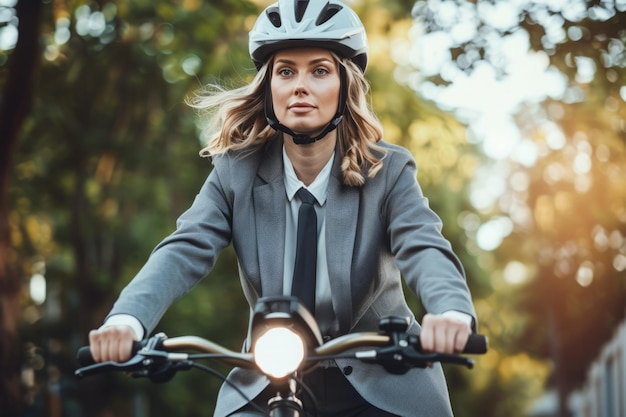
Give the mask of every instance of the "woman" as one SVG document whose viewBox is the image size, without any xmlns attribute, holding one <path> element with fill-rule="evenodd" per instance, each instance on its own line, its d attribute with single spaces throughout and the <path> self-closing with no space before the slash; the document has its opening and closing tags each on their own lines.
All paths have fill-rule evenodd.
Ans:
<svg viewBox="0 0 626 417">
<path fill-rule="evenodd" d="M 299 189 L 304 188 L 313 195 L 317 222 L 317 257 L 312 261 L 316 269 L 314 289 L 297 294 L 303 298 L 313 295 L 311 307 L 326 337 L 377 329 L 379 318 L 386 315 L 411 316 L 410 333 L 420 333 L 424 349 L 443 352 L 461 352 L 475 324 L 475 315 L 462 267 L 442 234 L 440 219 L 430 210 L 416 180 L 415 161 L 405 149 L 383 142 L 381 125 L 367 105 L 368 85 L 363 75 L 368 59 L 366 32 L 356 14 L 340 1 L 281 0 L 261 13 L 250 35 L 250 54 L 259 71 L 251 85 L 232 91 L 214 91 L 198 97 L 191 105 L 207 111 L 213 121 L 207 128 L 211 140 L 201 154 L 212 156 L 214 167 L 191 207 L 178 219 L 176 231 L 157 246 L 144 267 L 122 293 L 102 327 L 89 333 L 91 349 L 95 360 L 127 361 L 132 343 L 153 330 L 168 306 L 210 272 L 220 251 L 232 242 L 237 255 L 242 287 L 251 307 L 260 296 L 291 294 L 296 259 L 297 217 L 302 198 Z M 320 368 L 305 377 L 326 409 L 320 416 L 452 416 L 444 375 L 440 366 L 399 375 L 389 375 L 380 367 L 339 359 L 332 367 Z M 268 395 L 266 379 L 255 372 L 235 368 L 228 377 L 258 404 L 264 406 Z M 257 416 L 227 383 L 219 393 L 215 416 Z M 419 326 L 403 297 L 401 277 L 420 298 L 428 313 Z"/>
</svg>

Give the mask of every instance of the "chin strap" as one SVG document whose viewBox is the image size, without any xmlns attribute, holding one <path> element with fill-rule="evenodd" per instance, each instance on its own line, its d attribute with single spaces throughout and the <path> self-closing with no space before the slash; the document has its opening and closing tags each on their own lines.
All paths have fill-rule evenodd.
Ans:
<svg viewBox="0 0 626 417">
<path fill-rule="evenodd" d="M 313 143 L 325 137 L 331 131 L 337 128 L 343 117 L 343 113 L 346 105 L 347 87 L 347 81 L 345 69 L 344 65 L 339 65 L 340 81 L 340 89 L 338 105 L 336 114 L 330 122 L 319 135 L 313 137 L 303 134 L 298 134 L 278 121 L 274 111 L 271 91 L 270 82 L 267 83 L 265 89 L 265 116 L 269 126 L 275 130 L 280 131 L 289 135 L 293 138 L 294 143 L 300 145 Z"/>
</svg>

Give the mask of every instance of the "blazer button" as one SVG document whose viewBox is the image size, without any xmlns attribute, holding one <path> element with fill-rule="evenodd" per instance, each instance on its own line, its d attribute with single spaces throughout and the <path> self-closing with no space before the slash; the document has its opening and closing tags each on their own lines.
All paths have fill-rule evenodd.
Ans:
<svg viewBox="0 0 626 417">
<path fill-rule="evenodd" d="M 352 366 L 345 366 L 342 371 L 343 371 L 344 375 L 350 375 L 353 371 L 353 370 Z"/>
</svg>

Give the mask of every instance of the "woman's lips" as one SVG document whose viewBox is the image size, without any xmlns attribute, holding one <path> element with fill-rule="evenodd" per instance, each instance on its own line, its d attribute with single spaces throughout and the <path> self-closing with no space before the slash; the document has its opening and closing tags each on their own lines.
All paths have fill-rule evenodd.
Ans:
<svg viewBox="0 0 626 417">
<path fill-rule="evenodd" d="M 306 113 L 316 108 L 312 105 L 308 103 L 294 103 L 288 107 L 288 109 L 296 113 Z"/>
</svg>

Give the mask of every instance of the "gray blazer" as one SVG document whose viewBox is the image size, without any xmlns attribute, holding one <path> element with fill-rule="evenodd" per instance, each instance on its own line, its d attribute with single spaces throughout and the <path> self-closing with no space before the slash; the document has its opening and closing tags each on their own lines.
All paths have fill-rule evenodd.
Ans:
<svg viewBox="0 0 626 417">
<path fill-rule="evenodd" d="M 376 331 L 379 318 L 386 315 L 409 316 L 412 321 L 409 332 L 418 333 L 420 327 L 404 299 L 401 278 L 418 295 L 427 311 L 436 314 L 455 309 L 476 317 L 462 267 L 441 233 L 441 221 L 430 208 L 416 180 L 416 165 L 410 153 L 403 148 L 381 142 L 388 150 L 382 170 L 362 187 L 343 186 L 340 166 L 341 158 L 336 157 L 329 181 L 326 214 L 327 255 L 333 305 L 339 324 L 337 335 L 359 331 Z M 110 314 L 128 313 L 138 318 L 148 332 L 152 332 L 170 304 L 189 290 L 212 269 L 221 250 L 232 242 L 237 255 L 241 284 L 247 300 L 252 307 L 260 296 L 282 295 L 286 194 L 283 180 L 282 139 L 278 138 L 250 155 L 230 154 L 213 158 L 214 167 L 191 207 L 178 219 L 176 231 L 157 246 L 140 272 L 122 292 Z M 339 367 L 352 366 L 353 372 L 345 376 L 360 394 L 377 407 L 401 416 L 452 416 L 448 394 L 441 366 L 412 370 L 404 375 L 390 375 L 380 366 L 349 360 L 336 360 Z M 252 399 L 268 384 L 266 378 L 256 372 L 235 368 L 228 377 Z M 219 393 L 215 416 L 226 416 L 245 404 L 242 398 L 225 383 Z"/>
</svg>

